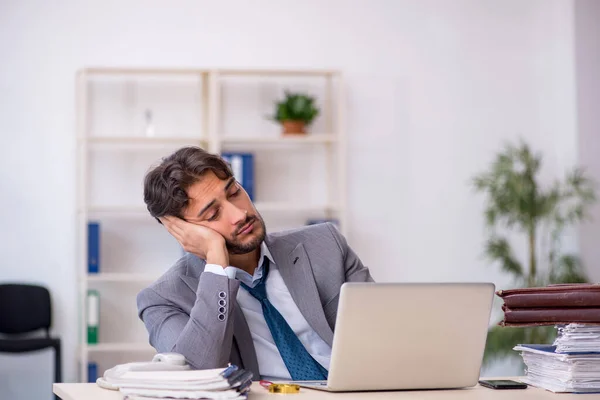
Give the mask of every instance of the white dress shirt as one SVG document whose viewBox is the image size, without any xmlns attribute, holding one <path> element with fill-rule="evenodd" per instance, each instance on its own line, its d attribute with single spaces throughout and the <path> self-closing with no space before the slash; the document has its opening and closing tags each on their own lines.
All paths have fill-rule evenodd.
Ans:
<svg viewBox="0 0 600 400">
<path fill-rule="evenodd" d="M 266 256 L 270 261 L 268 278 L 266 282 L 267 297 L 274 307 L 280 312 L 311 356 L 325 368 L 329 370 L 331 354 L 331 348 L 311 327 L 299 310 L 282 278 L 275 262 L 264 241 L 261 245 L 261 252 L 259 266 L 255 271 L 253 276 L 238 268 L 231 266 L 224 268 L 220 265 L 206 264 L 204 271 L 227 276 L 231 279 L 236 279 L 253 288 L 263 275 L 262 261 Z M 262 312 L 261 303 L 240 286 L 237 296 L 237 301 L 242 310 L 248 324 L 255 348 L 261 377 L 267 379 L 277 379 L 290 380 L 291 377 L 275 344 Z"/>
</svg>

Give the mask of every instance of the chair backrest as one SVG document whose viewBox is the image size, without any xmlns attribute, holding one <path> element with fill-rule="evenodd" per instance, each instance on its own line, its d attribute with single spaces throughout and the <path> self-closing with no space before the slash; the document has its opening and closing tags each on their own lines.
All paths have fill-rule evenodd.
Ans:
<svg viewBox="0 0 600 400">
<path fill-rule="evenodd" d="M 51 306 L 50 293 L 46 288 L 37 285 L 19 284 L 0 284 L 0 333 L 9 334 L 18 334 L 31 332 L 40 329 L 46 329 L 47 334 L 51 324 Z"/>
</svg>

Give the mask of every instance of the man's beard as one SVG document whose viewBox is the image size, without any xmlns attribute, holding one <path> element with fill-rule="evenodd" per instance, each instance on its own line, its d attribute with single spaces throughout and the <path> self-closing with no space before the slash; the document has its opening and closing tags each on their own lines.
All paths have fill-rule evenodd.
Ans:
<svg viewBox="0 0 600 400">
<path fill-rule="evenodd" d="M 238 232 L 234 236 L 234 240 L 226 240 L 226 245 L 227 249 L 230 254 L 245 254 L 251 252 L 260 246 L 260 244 L 264 241 L 266 234 L 266 228 L 264 222 L 259 214 L 252 216 L 248 216 L 243 222 L 238 225 L 238 231 L 243 227 L 249 223 L 254 220 L 253 233 L 257 232 L 257 229 L 261 231 L 259 235 L 250 242 L 243 244 L 236 241 L 235 242 L 235 238 Z"/>
</svg>

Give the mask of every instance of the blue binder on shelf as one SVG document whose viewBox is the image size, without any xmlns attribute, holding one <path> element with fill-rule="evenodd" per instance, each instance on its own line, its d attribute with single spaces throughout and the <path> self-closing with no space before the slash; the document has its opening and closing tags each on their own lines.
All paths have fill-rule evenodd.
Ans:
<svg viewBox="0 0 600 400">
<path fill-rule="evenodd" d="M 95 383 L 98 377 L 98 367 L 96 363 L 94 362 L 89 362 L 88 365 L 88 383 Z"/>
<path fill-rule="evenodd" d="M 92 274 L 100 272 L 100 226 L 99 222 L 93 222 L 89 221 L 88 224 L 88 273 Z"/>
<path fill-rule="evenodd" d="M 242 186 L 248 194 L 251 200 L 254 201 L 254 156 L 252 153 L 240 152 L 227 152 L 221 154 L 221 157 L 230 165 L 235 178 Z"/>
</svg>

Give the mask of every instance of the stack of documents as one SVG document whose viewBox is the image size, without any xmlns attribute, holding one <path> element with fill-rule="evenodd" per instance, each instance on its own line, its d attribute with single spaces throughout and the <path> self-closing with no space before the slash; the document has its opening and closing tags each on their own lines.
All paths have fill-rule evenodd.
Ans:
<svg viewBox="0 0 600 400">
<path fill-rule="evenodd" d="M 558 333 L 554 344 L 558 353 L 583 352 L 600 352 L 600 325 L 590 325 L 573 323 L 565 326 L 558 326 Z"/>
<path fill-rule="evenodd" d="M 233 364 L 226 368 L 202 370 L 126 370 L 116 374 L 105 374 L 103 383 L 99 380 L 98 385 L 120 390 L 126 400 L 153 400 L 165 398 L 174 399 L 215 399 L 220 400 L 245 399 L 252 382 L 252 373 L 239 368 Z"/>
<path fill-rule="evenodd" d="M 526 375 L 522 382 L 554 392 L 564 392 L 587 393 L 600 392 L 600 326 L 596 325 L 574 324 L 558 326 L 558 336 L 553 345 L 517 345 L 514 350 L 520 351 L 526 366 Z"/>
</svg>

